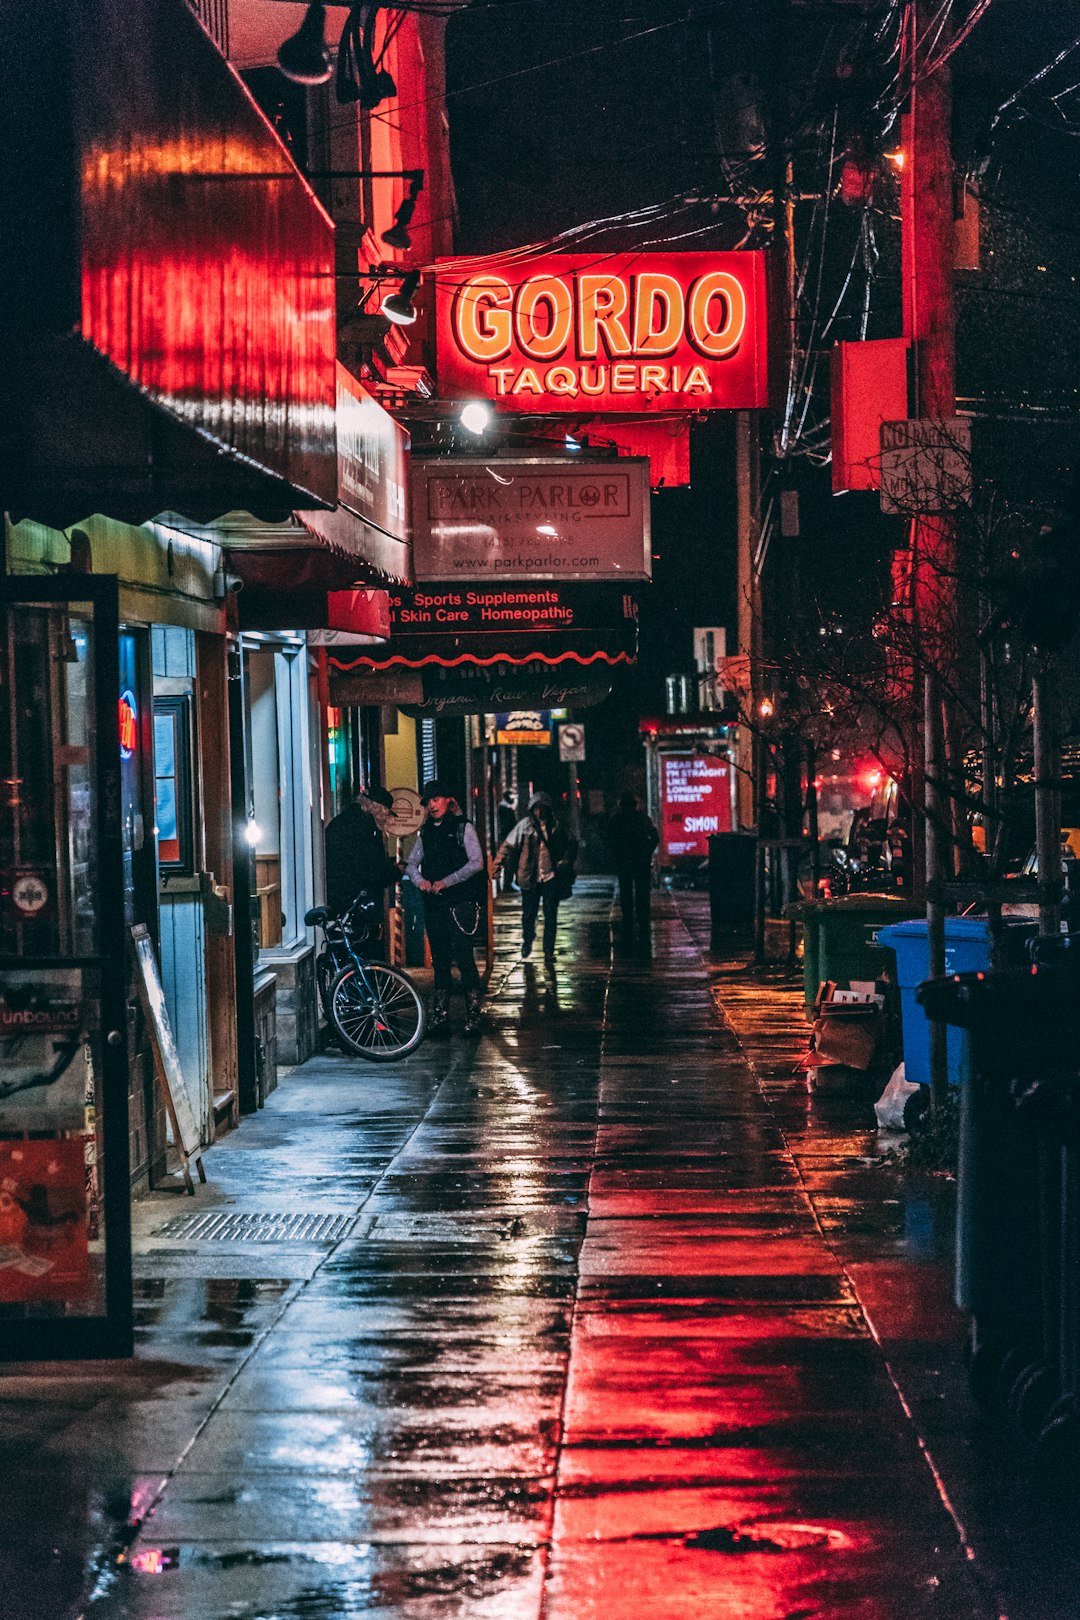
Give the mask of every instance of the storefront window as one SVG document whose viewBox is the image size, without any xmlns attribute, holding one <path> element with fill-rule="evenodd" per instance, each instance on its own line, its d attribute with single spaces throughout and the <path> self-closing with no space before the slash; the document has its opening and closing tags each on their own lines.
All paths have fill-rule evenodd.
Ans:
<svg viewBox="0 0 1080 1620">
<path fill-rule="evenodd" d="M 254 851 L 255 891 L 258 903 L 258 942 L 261 950 L 290 947 L 306 939 L 302 918 L 311 903 L 311 841 L 306 650 L 296 642 L 245 648 L 251 802 L 250 837 Z"/>
<path fill-rule="evenodd" d="M 94 731 L 94 618 L 89 604 L 8 608 L 1 644 L 7 657 L 0 715 L 0 868 L 4 872 L 0 928 L 0 1001 L 0 1170 L 0 1321 L 102 1313 L 104 1309 L 104 1235 L 102 1213 L 102 1064 L 99 968 L 86 960 L 99 948 Z"/>
<path fill-rule="evenodd" d="M 186 696 L 158 696 L 154 701 L 155 824 L 159 867 L 162 872 L 189 874 L 193 871 L 193 844 L 192 763 L 190 698 Z"/>
</svg>

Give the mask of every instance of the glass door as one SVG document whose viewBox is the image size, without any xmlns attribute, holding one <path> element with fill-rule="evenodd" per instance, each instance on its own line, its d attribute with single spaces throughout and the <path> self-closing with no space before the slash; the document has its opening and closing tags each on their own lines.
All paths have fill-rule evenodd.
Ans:
<svg viewBox="0 0 1080 1620">
<path fill-rule="evenodd" d="M 120 777 L 121 755 L 132 721 L 120 689 L 116 580 L 108 577 L 7 581 L 0 583 L 0 1356 L 10 1359 L 130 1355 L 132 1338 L 126 987 L 130 978 L 126 949 Z"/>
</svg>

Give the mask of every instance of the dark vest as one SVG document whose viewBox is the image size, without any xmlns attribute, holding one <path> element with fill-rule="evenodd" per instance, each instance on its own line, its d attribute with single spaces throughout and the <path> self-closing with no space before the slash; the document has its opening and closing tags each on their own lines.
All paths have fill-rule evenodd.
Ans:
<svg viewBox="0 0 1080 1620">
<path fill-rule="evenodd" d="M 464 839 L 465 819 L 449 813 L 438 825 L 430 819 L 426 821 L 420 834 L 423 850 L 420 869 L 423 878 L 433 883 L 459 870 L 468 860 Z M 477 901 L 484 893 L 484 874 L 482 870 L 471 878 L 452 887 L 439 896 L 424 895 L 427 904 L 457 904 Z"/>
</svg>

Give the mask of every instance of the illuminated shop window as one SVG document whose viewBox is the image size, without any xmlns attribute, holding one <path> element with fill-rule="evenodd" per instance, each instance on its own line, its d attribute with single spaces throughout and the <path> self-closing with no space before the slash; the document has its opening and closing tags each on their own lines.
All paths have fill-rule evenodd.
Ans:
<svg viewBox="0 0 1080 1620">
<path fill-rule="evenodd" d="M 162 872 L 174 874 L 191 874 L 193 870 L 193 819 L 190 697 L 186 696 L 158 696 L 154 701 L 155 821 L 159 867 Z"/>
</svg>

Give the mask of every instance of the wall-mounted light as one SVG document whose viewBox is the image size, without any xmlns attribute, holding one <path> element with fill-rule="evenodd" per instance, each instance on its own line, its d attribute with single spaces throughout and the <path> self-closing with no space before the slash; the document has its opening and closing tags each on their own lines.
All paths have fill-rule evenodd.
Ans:
<svg viewBox="0 0 1080 1620">
<path fill-rule="evenodd" d="M 483 434 L 490 424 L 492 414 L 489 406 L 483 401 L 468 401 L 462 408 L 459 418 L 460 424 L 469 432 L 478 436 Z"/>
<path fill-rule="evenodd" d="M 408 228 L 412 220 L 423 183 L 423 172 L 419 171 L 419 178 L 411 178 L 409 192 L 397 209 L 393 225 L 382 234 L 381 239 L 387 245 L 405 252 L 412 246 L 412 239 Z"/>
<path fill-rule="evenodd" d="M 326 83 L 332 75 L 332 56 L 325 38 L 325 7 L 321 0 L 312 0 L 296 33 L 284 41 L 277 54 L 278 65 L 284 76 L 296 83 L 311 85 Z"/>
<path fill-rule="evenodd" d="M 902 148 L 898 148 L 893 151 L 883 153 L 885 160 L 894 166 L 898 171 L 902 171 L 905 165 L 906 155 Z"/>
<path fill-rule="evenodd" d="M 397 292 L 384 299 L 379 311 L 395 325 L 406 326 L 416 322 L 417 312 L 412 300 L 420 281 L 420 271 L 411 271 L 404 278 Z"/>
<path fill-rule="evenodd" d="M 246 842 L 252 849 L 256 849 L 263 833 L 257 822 L 252 819 L 247 822 L 244 831 L 244 837 Z"/>
</svg>

